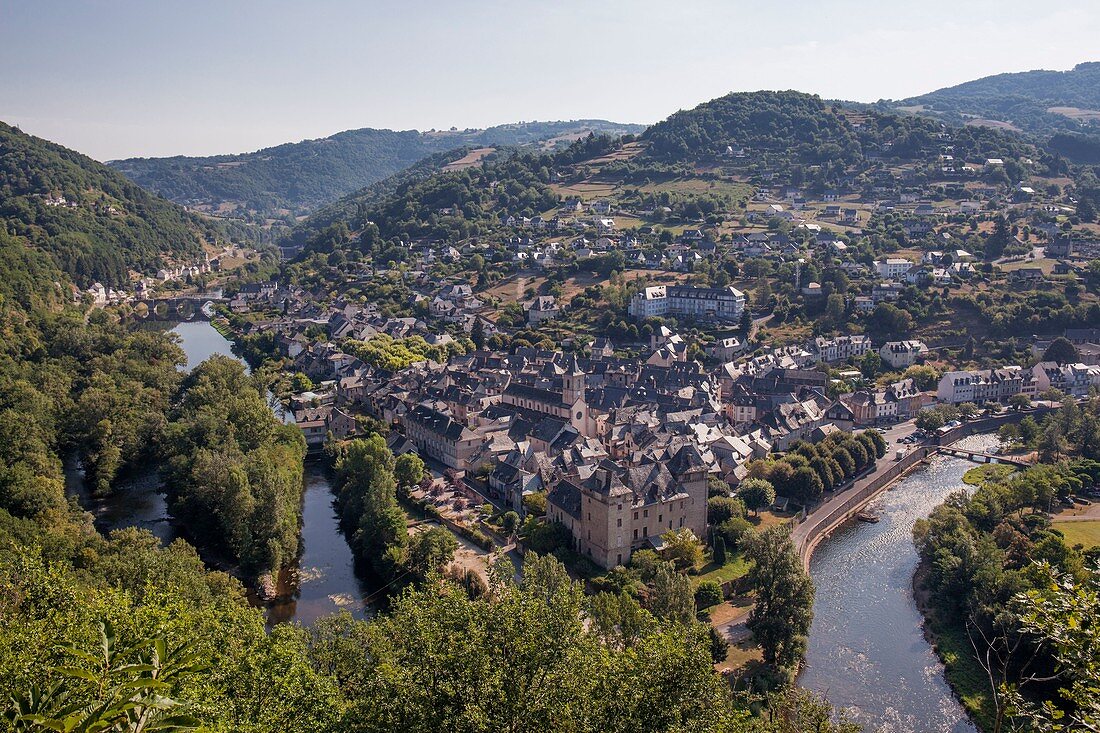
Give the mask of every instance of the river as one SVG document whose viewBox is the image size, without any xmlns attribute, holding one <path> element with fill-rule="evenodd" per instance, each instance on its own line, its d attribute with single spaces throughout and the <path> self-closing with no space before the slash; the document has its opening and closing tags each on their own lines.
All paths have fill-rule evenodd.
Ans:
<svg viewBox="0 0 1100 733">
<path fill-rule="evenodd" d="M 368 616 L 371 610 L 367 600 L 370 589 L 357 573 L 351 550 L 339 528 L 332 487 L 325 471 L 316 463 L 306 462 L 299 558 L 296 564 L 280 573 L 277 599 L 264 605 L 268 625 L 296 620 L 308 626 L 324 615 L 345 609 L 358 619 Z M 70 491 L 78 496 L 83 506 L 95 515 L 97 528 L 103 532 L 130 526 L 147 528 L 164 542 L 170 542 L 178 535 L 155 473 L 122 482 L 108 499 L 97 501 L 89 497 L 83 485 L 83 475 L 75 461 L 66 464 L 66 482 Z M 179 336 L 189 369 L 215 354 L 232 355 L 232 344 L 206 321 L 176 323 L 170 330 Z"/>
<path fill-rule="evenodd" d="M 959 458 L 937 456 L 927 466 L 914 471 L 872 502 L 868 510 L 882 519 L 877 523 L 848 522 L 818 546 L 809 568 L 817 589 L 806 666 L 799 680 L 800 685 L 825 694 L 833 705 L 847 709 L 866 730 L 893 733 L 921 733 L 929 731 L 971 732 L 975 730 L 945 681 L 942 665 L 923 635 L 922 619 L 912 595 L 912 579 L 919 560 L 911 537 L 915 521 L 926 516 L 952 492 L 966 488 L 961 476 L 975 464 Z M 998 446 L 995 436 L 973 436 L 959 442 L 959 447 L 988 451 Z"/>
</svg>

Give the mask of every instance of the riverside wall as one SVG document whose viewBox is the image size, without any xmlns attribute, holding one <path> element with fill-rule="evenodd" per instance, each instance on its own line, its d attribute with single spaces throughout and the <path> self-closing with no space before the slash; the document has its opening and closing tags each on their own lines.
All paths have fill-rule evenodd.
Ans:
<svg viewBox="0 0 1100 733">
<path fill-rule="evenodd" d="M 894 461 L 889 457 L 896 446 L 889 446 L 887 455 L 880 459 L 872 472 L 856 479 L 852 487 L 835 496 L 806 517 L 792 532 L 792 538 L 804 566 L 808 570 L 811 557 L 818 544 L 840 525 L 857 514 L 881 491 L 938 452 L 940 448 L 947 446 L 972 435 L 996 432 L 1002 425 L 1018 423 L 1029 415 L 1037 419 L 1042 417 L 1052 409 L 1048 407 L 1038 407 L 1027 412 L 1012 412 L 967 422 L 939 436 L 935 445 L 917 445 L 899 460 Z"/>
</svg>

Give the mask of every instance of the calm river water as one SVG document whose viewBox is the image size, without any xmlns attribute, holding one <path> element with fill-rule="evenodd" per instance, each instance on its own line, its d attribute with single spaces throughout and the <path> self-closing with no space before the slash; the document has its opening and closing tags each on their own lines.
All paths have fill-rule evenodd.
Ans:
<svg viewBox="0 0 1100 733">
<path fill-rule="evenodd" d="M 817 548 L 809 568 L 817 589 L 806 667 L 798 682 L 804 687 L 824 693 L 833 705 L 848 709 L 867 730 L 893 733 L 968 732 L 975 730 L 948 687 L 939 660 L 923 636 L 922 619 L 912 596 L 912 579 L 919 560 L 911 538 L 915 521 L 926 516 L 952 492 L 966 488 L 961 477 L 974 464 L 958 458 L 936 457 L 927 467 L 916 470 L 874 501 L 868 510 L 882 518 L 877 524 L 853 522 L 841 528 Z M 990 450 L 998 445 L 995 436 L 973 436 L 958 443 L 960 447 Z"/>
<path fill-rule="evenodd" d="M 357 574 L 351 550 L 339 528 L 331 484 L 325 472 L 316 463 L 306 463 L 300 544 L 301 552 L 297 565 L 281 573 L 278 585 L 280 597 L 265 606 L 269 624 L 296 620 L 308 626 L 322 616 L 343 609 L 358 618 L 367 617 L 370 609 L 366 601 L 370 589 Z M 123 527 L 136 526 L 148 529 L 166 543 L 176 538 L 177 533 L 154 473 L 125 482 L 106 500 L 96 501 L 89 497 L 83 486 L 81 472 L 75 462 L 67 465 L 66 477 L 70 491 L 78 495 L 83 505 L 96 516 L 96 527 L 104 532 Z M 230 343 L 206 321 L 178 323 L 170 330 L 179 336 L 181 345 L 187 355 L 189 369 L 216 353 L 233 356 Z"/>
</svg>

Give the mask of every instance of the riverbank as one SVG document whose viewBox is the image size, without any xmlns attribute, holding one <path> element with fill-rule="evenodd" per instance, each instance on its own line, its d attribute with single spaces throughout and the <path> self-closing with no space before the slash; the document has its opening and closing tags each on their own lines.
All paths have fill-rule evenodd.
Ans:
<svg viewBox="0 0 1100 733">
<path fill-rule="evenodd" d="M 942 448 L 950 447 L 969 437 L 995 434 L 1003 425 L 1017 423 L 1029 416 L 1040 418 L 1051 408 L 1039 407 L 1029 411 L 1006 413 L 965 423 L 939 437 L 937 443 L 915 445 L 899 460 L 891 453 L 898 446 L 888 441 L 888 452 L 875 463 L 875 467 L 853 481 L 850 486 L 838 492 L 814 509 L 792 530 L 792 539 L 807 571 L 815 548 L 835 530 L 860 512 L 881 493 L 915 469 L 923 465 Z M 913 428 L 911 422 L 906 424 L 910 434 Z M 891 429 L 897 431 L 901 426 Z"/>
<path fill-rule="evenodd" d="M 975 732 L 966 707 L 955 696 L 945 676 L 943 665 L 925 636 L 924 617 L 913 594 L 913 576 L 920 560 L 912 539 L 915 522 L 926 517 L 951 494 L 966 488 L 961 476 L 974 465 L 959 457 L 934 455 L 891 483 L 870 500 L 868 511 L 881 518 L 876 524 L 851 519 L 836 526 L 813 552 L 810 570 L 817 592 L 804 670 L 797 681 L 801 686 L 826 695 L 833 704 L 850 712 L 867 730 L 886 729 L 895 733 L 922 733 L 926 731 Z M 994 436 L 973 436 L 959 445 L 971 450 L 987 452 L 997 444 Z"/>
<path fill-rule="evenodd" d="M 944 676 L 953 695 L 966 711 L 970 719 L 981 732 L 992 730 L 995 712 L 992 708 L 988 678 L 973 654 L 973 649 L 965 631 L 947 625 L 940 620 L 930 602 L 930 595 L 926 583 L 930 568 L 929 563 L 922 559 L 913 575 L 912 590 L 914 600 L 923 620 L 922 626 L 925 639 L 936 654 L 943 666 Z"/>
</svg>

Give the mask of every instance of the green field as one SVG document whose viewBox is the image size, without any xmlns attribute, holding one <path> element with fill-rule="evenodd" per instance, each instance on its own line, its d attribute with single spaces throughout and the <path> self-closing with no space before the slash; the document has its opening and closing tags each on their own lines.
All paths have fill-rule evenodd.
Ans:
<svg viewBox="0 0 1100 733">
<path fill-rule="evenodd" d="M 698 575 L 692 577 L 692 584 L 697 587 L 703 581 L 713 580 L 721 584 L 744 576 L 749 571 L 749 563 L 745 561 L 739 552 L 731 553 L 729 560 L 724 566 L 719 567 L 708 561 L 698 568 Z"/>
<path fill-rule="evenodd" d="M 1086 521 L 1071 521 L 1057 522 L 1052 526 L 1064 534 L 1065 544 L 1071 547 L 1081 543 L 1086 549 L 1100 546 L 1100 520 L 1088 520 Z"/>
<path fill-rule="evenodd" d="M 963 477 L 963 482 L 970 485 L 979 486 L 984 483 L 989 481 L 994 482 L 1000 481 L 1006 478 L 1016 470 L 1015 467 L 1007 464 L 985 464 L 970 469 L 966 471 Z"/>
</svg>

